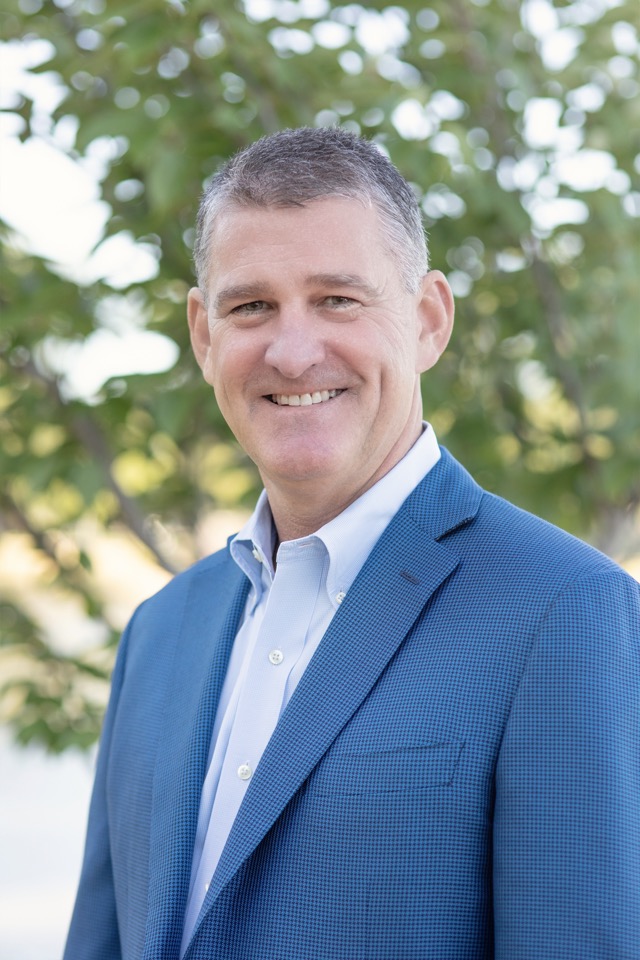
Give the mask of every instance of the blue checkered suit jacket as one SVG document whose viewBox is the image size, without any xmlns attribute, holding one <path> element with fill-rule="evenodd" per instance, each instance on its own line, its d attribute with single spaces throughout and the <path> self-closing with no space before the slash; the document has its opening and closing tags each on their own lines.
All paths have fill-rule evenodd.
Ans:
<svg viewBox="0 0 640 960">
<path fill-rule="evenodd" d="M 547 524 L 482 491 L 446 452 L 388 526 L 336 615 L 283 715 L 252 780 L 214 877 L 186 957 L 195 960 L 638 960 L 640 955 L 640 661 L 638 585 L 605 557 Z M 225 550 L 192 567 L 138 609 L 123 638 L 102 739 L 83 870 L 64 960 L 175 960 L 178 956 L 197 816 L 213 717 L 248 584 Z"/>
</svg>

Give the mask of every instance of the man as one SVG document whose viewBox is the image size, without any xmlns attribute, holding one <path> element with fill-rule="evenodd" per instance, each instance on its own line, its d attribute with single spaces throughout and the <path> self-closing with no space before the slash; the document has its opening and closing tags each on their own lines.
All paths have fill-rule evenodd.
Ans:
<svg viewBox="0 0 640 960">
<path fill-rule="evenodd" d="M 442 273 L 429 271 L 418 207 L 409 186 L 374 145 L 341 131 L 302 129 L 268 136 L 237 156 L 213 179 L 202 200 L 196 249 L 198 287 L 189 294 L 188 317 L 195 356 L 231 429 L 258 467 L 265 487 L 252 518 L 225 550 L 198 563 L 137 610 L 122 640 L 101 747 L 80 887 L 65 960 L 558 960 L 636 960 L 640 955 L 640 666 L 638 585 L 607 559 L 579 541 L 481 490 L 423 424 L 419 376 L 435 364 L 449 340 L 453 314 L 452 294 Z"/>
</svg>

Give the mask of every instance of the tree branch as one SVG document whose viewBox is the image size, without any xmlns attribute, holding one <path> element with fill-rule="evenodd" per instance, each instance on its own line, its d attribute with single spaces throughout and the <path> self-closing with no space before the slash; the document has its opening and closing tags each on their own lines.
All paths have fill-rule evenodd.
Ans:
<svg viewBox="0 0 640 960">
<path fill-rule="evenodd" d="M 175 574 L 178 570 L 161 549 L 148 529 L 145 519 L 134 500 L 125 493 L 115 479 L 112 472 L 113 457 L 106 439 L 98 424 L 85 415 L 76 414 L 70 417 L 70 427 L 81 444 L 101 467 L 108 487 L 116 497 L 124 522 L 135 535 L 150 551 L 158 563 L 170 573 Z M 66 407 L 67 405 L 60 392 L 57 382 L 44 375 L 31 359 L 24 368 L 45 387 L 57 406 Z"/>
</svg>

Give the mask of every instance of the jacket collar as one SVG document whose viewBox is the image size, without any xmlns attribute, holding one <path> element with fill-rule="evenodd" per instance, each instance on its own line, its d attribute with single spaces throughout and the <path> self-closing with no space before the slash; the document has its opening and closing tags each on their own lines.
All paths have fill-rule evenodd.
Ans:
<svg viewBox="0 0 640 960">
<path fill-rule="evenodd" d="M 184 914 L 188 893 L 201 787 L 204 780 L 214 718 L 240 616 L 245 605 L 249 582 L 227 555 L 220 561 L 219 555 L 191 574 L 188 589 L 182 599 L 184 612 L 180 633 L 175 642 L 175 658 L 167 673 L 166 711 L 163 717 L 153 791 L 151 817 L 148 910 L 143 960 L 162 957 L 166 960 L 178 960 Z"/>
</svg>

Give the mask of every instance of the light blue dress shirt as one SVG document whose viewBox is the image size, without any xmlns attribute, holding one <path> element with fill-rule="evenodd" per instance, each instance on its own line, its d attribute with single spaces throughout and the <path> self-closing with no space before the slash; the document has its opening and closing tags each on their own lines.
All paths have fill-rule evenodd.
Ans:
<svg viewBox="0 0 640 960">
<path fill-rule="evenodd" d="M 261 495 L 252 516 L 231 543 L 231 556 L 251 581 L 251 589 L 233 647 L 214 723 L 207 776 L 203 785 L 181 949 L 184 954 L 195 927 L 207 889 L 248 786 L 280 716 L 338 608 L 377 541 L 406 498 L 441 457 L 434 430 L 426 423 L 421 437 L 398 464 L 337 517 L 310 536 L 279 544 L 275 570 L 272 560 L 276 536 L 265 491 Z"/>
</svg>

